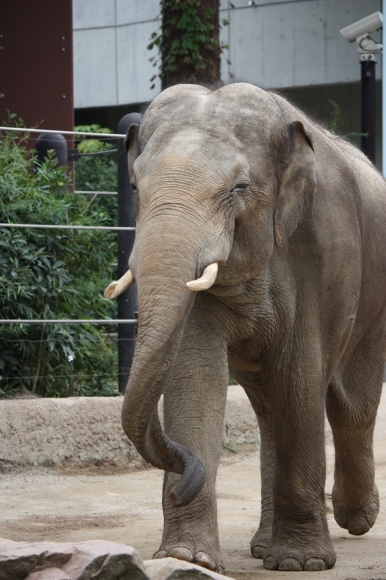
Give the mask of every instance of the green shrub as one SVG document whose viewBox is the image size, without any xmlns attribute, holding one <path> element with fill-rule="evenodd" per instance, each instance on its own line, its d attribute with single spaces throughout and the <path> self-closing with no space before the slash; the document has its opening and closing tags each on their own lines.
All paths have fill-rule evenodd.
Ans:
<svg viewBox="0 0 386 580">
<path fill-rule="evenodd" d="M 116 155 L 112 154 L 110 155 L 94 156 L 85 156 L 78 159 L 75 164 L 75 182 L 76 190 L 81 191 L 107 191 L 116 192 L 118 187 L 117 180 L 117 164 Z M 90 201 L 94 206 L 105 210 L 109 217 L 108 221 L 109 225 L 117 225 L 117 215 L 118 211 L 117 200 L 117 196 L 103 195 L 97 195 L 94 197 L 88 196 Z M 110 150 L 116 148 L 116 143 L 113 145 L 107 141 L 102 141 L 98 139 L 80 136 L 77 144 L 77 148 L 80 153 L 84 154 Z M 75 131 L 84 132 L 107 133 L 111 133 L 111 129 L 103 128 L 97 124 L 90 125 L 82 125 L 75 127 Z"/>
<path fill-rule="evenodd" d="M 111 264 L 116 263 L 116 234 L 102 231 L 0 228 L 0 317 L 6 319 L 84 319 L 116 317 L 116 305 L 103 298 L 103 289 L 110 281 Z M 117 354 L 116 343 L 109 334 L 116 332 L 116 325 L 109 328 L 91 325 L 45 325 L 14 324 L 0 326 L 0 394 L 7 394 L 25 388 L 43 396 L 93 395 L 110 394 L 116 391 Z M 21 134 L 5 132 L 0 140 L 0 223 L 104 225 L 111 223 L 111 218 L 104 209 L 89 203 L 88 196 L 68 194 L 69 177 L 65 168 L 58 168 L 52 156 L 36 169 L 35 160 L 24 144 Z"/>
</svg>

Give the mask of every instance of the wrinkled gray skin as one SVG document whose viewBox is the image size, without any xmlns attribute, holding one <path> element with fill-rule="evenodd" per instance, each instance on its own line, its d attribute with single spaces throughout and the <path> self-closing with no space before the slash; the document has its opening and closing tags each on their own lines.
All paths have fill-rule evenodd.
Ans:
<svg viewBox="0 0 386 580">
<path fill-rule="evenodd" d="M 129 169 L 138 200 L 137 234 L 130 264 L 138 287 L 139 321 L 137 348 L 123 407 L 123 427 L 143 458 L 165 471 L 163 502 L 165 524 L 161 546 L 155 557 L 173 556 L 222 571 L 216 516 L 215 479 L 219 458 L 229 369 L 244 388 L 257 415 L 261 433 L 262 508 L 260 526 L 251 541 L 252 556 L 264 559 L 265 568 L 285 570 L 319 570 L 334 567 L 335 555 L 327 527 L 324 488 L 325 479 L 324 410 L 326 405 L 336 448 L 335 484 L 333 494 L 335 520 L 352 534 L 364 534 L 374 525 L 379 503 L 374 477 L 372 443 L 374 423 L 381 392 L 385 349 L 386 227 L 386 187 L 383 179 L 359 151 L 319 127 L 281 97 L 242 82 L 213 91 L 194 85 L 173 86 L 160 94 L 146 111 L 140 129 L 132 125 L 128 133 Z M 214 287 L 202 292 L 190 292 L 185 283 L 200 276 L 207 265 L 218 260 L 220 269 Z M 165 398 L 165 433 L 160 426 L 156 407 L 162 392 Z"/>
</svg>

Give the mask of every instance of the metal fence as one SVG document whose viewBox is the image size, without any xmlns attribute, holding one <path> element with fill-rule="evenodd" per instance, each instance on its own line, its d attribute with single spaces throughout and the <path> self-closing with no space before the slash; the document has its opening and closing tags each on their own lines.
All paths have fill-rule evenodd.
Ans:
<svg viewBox="0 0 386 580">
<path fill-rule="evenodd" d="M 80 155 L 67 150 L 67 145 L 63 136 L 83 136 L 117 140 L 118 146 L 114 151 L 110 149 L 108 153 L 117 152 L 118 166 L 118 192 L 80 191 L 73 192 L 79 195 L 118 195 L 118 226 L 95 226 L 40 224 L 20 224 L 0 223 L 0 227 L 7 228 L 53 229 L 62 230 L 101 230 L 117 232 L 118 238 L 118 279 L 128 270 L 128 262 L 134 241 L 135 223 L 135 209 L 127 166 L 127 156 L 124 139 L 128 129 L 132 123 L 140 123 L 141 117 L 138 113 L 130 113 L 122 118 L 118 126 L 117 134 L 46 130 L 17 127 L 0 127 L 0 131 L 7 131 L 30 134 L 38 133 L 43 143 L 40 154 L 44 156 L 44 152 L 51 148 L 55 149 L 59 163 L 63 165 Z M 0 324 L 31 324 L 35 325 L 74 324 L 118 325 L 118 375 L 119 391 L 123 393 L 126 387 L 134 354 L 137 320 L 135 316 L 137 309 L 137 299 L 135 287 L 131 287 L 118 297 L 118 319 L 0 319 Z M 96 152 L 96 156 L 107 152 Z"/>
</svg>

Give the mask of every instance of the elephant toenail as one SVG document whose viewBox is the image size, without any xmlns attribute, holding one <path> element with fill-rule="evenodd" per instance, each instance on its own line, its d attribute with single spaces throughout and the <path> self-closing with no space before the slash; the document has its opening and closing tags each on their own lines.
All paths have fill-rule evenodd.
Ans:
<svg viewBox="0 0 386 580">
<path fill-rule="evenodd" d="M 323 559 L 319 558 L 309 558 L 305 563 L 304 570 L 309 571 L 317 571 L 326 570 L 327 568 L 326 563 Z"/>
<path fill-rule="evenodd" d="M 263 559 L 263 555 L 266 549 L 266 547 L 261 545 L 255 545 L 251 550 L 252 556 L 257 559 Z"/>
<path fill-rule="evenodd" d="M 292 571 L 300 571 L 302 570 L 302 566 L 300 562 L 296 559 L 291 557 L 285 557 L 280 563 L 278 567 L 279 570 Z"/>
<path fill-rule="evenodd" d="M 161 559 L 167 557 L 167 551 L 165 550 L 159 550 L 151 557 L 154 559 Z"/>
<path fill-rule="evenodd" d="M 379 509 L 379 505 L 376 503 L 371 503 L 369 507 L 369 513 L 372 514 L 378 514 Z"/>
<path fill-rule="evenodd" d="M 193 554 L 189 549 L 182 547 L 175 547 L 169 552 L 168 556 L 172 557 L 189 562 L 193 562 Z"/>
<path fill-rule="evenodd" d="M 264 558 L 264 560 L 263 564 L 265 569 L 272 570 L 276 570 L 278 567 L 277 563 L 273 556 L 272 555 L 268 555 L 268 556 Z"/>
<path fill-rule="evenodd" d="M 366 518 L 364 517 L 355 517 L 357 518 L 352 518 L 349 522 L 348 526 L 348 530 L 349 534 L 353 535 L 358 536 L 362 535 L 368 532 L 371 526 L 369 524 Z"/>
<path fill-rule="evenodd" d="M 215 571 L 216 569 L 216 564 L 213 559 L 209 557 L 206 553 L 202 552 L 197 552 L 196 557 L 195 555 L 194 562 L 197 564 L 210 570 Z"/>
</svg>

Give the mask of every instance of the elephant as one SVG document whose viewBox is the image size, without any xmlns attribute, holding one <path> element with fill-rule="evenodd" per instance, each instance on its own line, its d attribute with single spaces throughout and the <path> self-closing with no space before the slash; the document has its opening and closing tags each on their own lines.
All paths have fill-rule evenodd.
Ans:
<svg viewBox="0 0 386 580">
<path fill-rule="evenodd" d="M 143 458 L 165 472 L 163 491 L 164 531 L 156 558 L 171 556 L 224 572 L 218 534 L 215 487 L 227 393 L 229 371 L 243 387 L 256 414 L 261 436 L 261 518 L 250 545 L 253 557 L 261 559 L 268 570 L 323 570 L 332 568 L 337 560 L 326 520 L 324 420 L 326 410 L 335 445 L 335 480 L 332 497 L 335 520 L 352 535 L 363 535 L 374 525 L 379 509 L 379 495 L 374 480 L 373 431 L 382 388 L 385 359 L 386 285 L 386 185 L 382 176 L 359 150 L 312 120 L 280 95 L 241 81 L 214 89 L 192 84 L 175 85 L 161 92 L 148 107 L 140 124 L 130 126 L 126 138 L 129 172 L 137 209 L 136 235 L 127 273 L 106 292 L 116 296 L 133 283 L 138 284 L 138 339 L 122 410 L 122 428 Z M 160 422 L 157 407 L 162 393 L 164 397 L 164 427 Z"/>
</svg>

